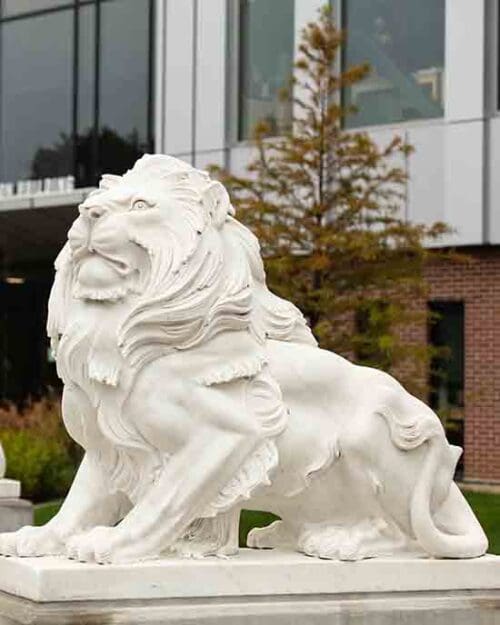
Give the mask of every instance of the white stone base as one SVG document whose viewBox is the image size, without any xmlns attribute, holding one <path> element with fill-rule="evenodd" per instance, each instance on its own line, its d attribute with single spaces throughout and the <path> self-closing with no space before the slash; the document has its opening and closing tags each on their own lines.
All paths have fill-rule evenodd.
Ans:
<svg viewBox="0 0 500 625">
<path fill-rule="evenodd" d="M 21 494 L 21 485 L 20 481 L 6 478 L 2 478 L 0 481 L 0 500 L 6 498 L 19 498 Z"/>
<path fill-rule="evenodd" d="M 419 558 L 397 557 L 350 562 L 321 560 L 293 552 L 242 549 L 236 558 L 183 559 L 175 557 L 127 565 L 101 565 L 74 562 L 62 557 L 26 558 L 0 557 L 0 590 L 39 602 L 87 600 L 106 600 L 211 597 L 238 597 L 242 596 L 332 594 L 364 592 L 374 593 L 385 592 L 500 589 L 500 557 L 490 555 L 470 560 L 438 560 Z"/>
<path fill-rule="evenodd" d="M 490 556 L 463 561 L 398 558 L 368 560 L 354 563 L 318 560 L 295 553 L 242 550 L 237 557 L 229 559 L 184 560 L 173 558 L 139 564 L 104 566 L 71 562 L 61 558 L 20 559 L 0 557 L 0 621 L 0 625 L 25 622 L 47 624 L 84 622 L 149 623 L 247 624 L 340 625 L 362 613 L 366 618 L 354 622 L 366 624 L 447 625 L 500 625 L 500 557 Z"/>
</svg>

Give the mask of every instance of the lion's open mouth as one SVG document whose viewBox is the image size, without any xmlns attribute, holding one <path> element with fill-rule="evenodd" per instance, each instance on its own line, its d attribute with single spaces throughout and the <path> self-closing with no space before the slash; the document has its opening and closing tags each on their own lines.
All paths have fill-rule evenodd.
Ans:
<svg viewBox="0 0 500 625">
<path fill-rule="evenodd" d="M 128 261 L 122 258 L 108 254 L 98 253 L 88 253 L 78 263 L 76 286 L 74 296 L 82 299 L 103 300 L 115 300 L 125 296 L 134 289 L 133 269 Z"/>
<path fill-rule="evenodd" d="M 115 271 L 120 275 L 124 277 L 130 274 L 132 270 L 130 265 L 128 261 L 120 257 L 105 253 L 101 252 L 97 252 L 97 256 L 103 259 L 112 266 Z"/>
</svg>

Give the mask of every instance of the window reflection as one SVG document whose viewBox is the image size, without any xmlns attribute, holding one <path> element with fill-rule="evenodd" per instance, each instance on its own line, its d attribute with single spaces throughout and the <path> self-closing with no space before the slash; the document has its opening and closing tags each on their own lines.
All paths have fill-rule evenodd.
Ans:
<svg viewBox="0 0 500 625">
<path fill-rule="evenodd" d="M 48 9 L 49 9 L 63 5 L 67 6 L 73 4 L 74 0 L 3 0 L 3 4 L 0 0 L 2 11 L 2 17 L 9 17 L 26 13 Z"/>
<path fill-rule="evenodd" d="M 256 123 L 263 120 L 269 124 L 272 134 L 277 135 L 289 130 L 291 121 L 291 108 L 289 102 L 280 101 L 279 93 L 282 88 L 287 86 L 292 72 L 294 40 L 294 0 L 241 0 L 240 5 L 240 83 L 239 120 L 238 139 L 247 139 L 251 136 Z"/>
<path fill-rule="evenodd" d="M 358 111 L 348 122 L 353 126 L 390 123 L 422 118 L 442 117 L 443 113 L 445 0 L 347 0 L 344 4 L 345 25 L 348 38 L 345 53 L 346 66 L 368 61 L 372 69 L 371 73 L 365 80 L 349 89 L 346 95 L 347 101 L 357 107 Z"/>
<path fill-rule="evenodd" d="M 78 83 L 77 122 L 77 132 L 80 134 L 88 133 L 93 126 L 94 122 L 95 75 L 96 31 L 96 6 L 92 4 L 80 7 L 78 21 Z"/>
<path fill-rule="evenodd" d="M 16 18 L 0 20 L 0 182 L 14 182 L 28 178 L 47 178 L 73 174 L 78 186 L 93 186 L 104 171 L 121 173 L 128 169 L 141 154 L 151 149 L 152 121 L 149 114 L 151 103 L 150 15 L 153 0 L 103 0 L 74 5 L 41 14 L 23 14 Z M 59 3 L 54 1 L 19 2 L 18 13 L 28 9 L 54 7 Z M 15 4 L 2 6 L 12 12 Z"/>
<path fill-rule="evenodd" d="M 72 26 L 73 14 L 70 9 L 58 12 L 2 23 L 1 32 L 0 76 L 2 80 L 0 91 L 0 180 L 11 181 L 26 178 L 48 175 L 56 176 L 70 174 L 72 169 L 71 154 L 72 110 Z M 58 154 L 45 154 L 41 157 L 36 155 L 46 147 L 51 147 L 55 141 L 62 141 L 66 148 Z M 43 167 L 38 166 L 45 160 Z"/>
<path fill-rule="evenodd" d="M 122 0 L 101 4 L 100 78 L 99 87 L 100 168 L 102 172 L 111 170 L 117 173 L 123 173 L 141 153 L 147 149 L 148 135 L 148 78 L 149 44 L 148 32 L 149 16 L 146 3 L 135 0 Z"/>
</svg>

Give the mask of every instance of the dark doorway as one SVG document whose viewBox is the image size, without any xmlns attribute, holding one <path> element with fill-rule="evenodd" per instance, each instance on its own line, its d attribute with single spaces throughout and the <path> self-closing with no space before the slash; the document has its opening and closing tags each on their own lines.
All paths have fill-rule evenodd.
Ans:
<svg viewBox="0 0 500 625">
<path fill-rule="evenodd" d="M 465 411 L 464 394 L 465 381 L 464 370 L 464 302 L 450 301 L 431 301 L 429 305 L 429 342 L 439 350 L 437 355 L 432 359 L 430 377 L 430 405 L 439 415 L 445 427 L 448 439 L 450 443 L 463 447 L 464 441 L 464 416 Z M 463 461 L 462 457 L 457 468 L 457 473 L 463 473 Z"/>
<path fill-rule="evenodd" d="M 37 275 L 17 273 L 5 276 L 0 282 L 0 398 L 18 402 L 28 397 L 39 397 L 46 393 L 48 389 L 59 385 L 49 350 L 45 329 L 47 300 L 53 273 L 48 265 L 46 271 L 37 270 Z"/>
</svg>

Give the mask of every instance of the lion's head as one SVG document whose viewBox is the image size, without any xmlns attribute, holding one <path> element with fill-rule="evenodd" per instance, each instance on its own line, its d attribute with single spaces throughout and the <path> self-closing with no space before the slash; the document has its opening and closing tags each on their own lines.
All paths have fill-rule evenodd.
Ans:
<svg viewBox="0 0 500 625">
<path fill-rule="evenodd" d="M 74 302 L 100 302 L 108 307 L 117 302 L 126 303 L 126 313 L 119 321 L 118 341 L 122 355 L 134 365 L 143 360 L 151 349 L 189 349 L 223 331 L 250 330 L 260 342 L 268 338 L 315 342 L 299 311 L 291 304 L 271 294 L 265 286 L 265 275 L 256 238 L 234 218 L 228 194 L 221 184 L 183 161 L 164 155 L 144 155 L 124 176 L 104 175 L 99 186 L 79 207 L 79 214 L 68 234 L 68 241 L 56 260 L 56 276 L 49 303 L 48 333 L 55 342 L 65 332 Z"/>
</svg>

